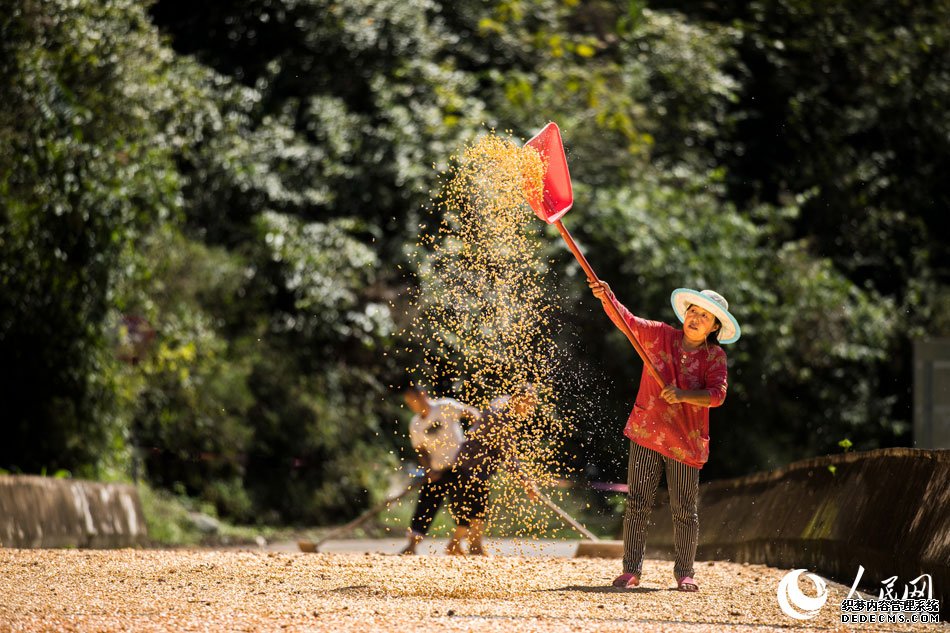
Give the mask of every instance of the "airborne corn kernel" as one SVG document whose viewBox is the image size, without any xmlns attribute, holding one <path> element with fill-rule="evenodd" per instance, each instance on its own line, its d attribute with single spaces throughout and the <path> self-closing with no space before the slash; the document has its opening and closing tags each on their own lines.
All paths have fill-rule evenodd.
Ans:
<svg viewBox="0 0 950 633">
<path fill-rule="evenodd" d="M 557 303 L 550 272 L 542 252 L 541 231 L 544 225 L 537 220 L 525 201 L 526 193 L 540 193 L 545 166 L 535 149 L 518 147 L 510 140 L 491 132 L 454 157 L 439 192 L 433 196 L 432 220 L 421 222 L 417 249 L 413 253 L 418 287 L 410 308 L 411 322 L 407 338 L 422 351 L 423 362 L 415 367 L 415 380 L 440 396 L 453 396 L 484 411 L 497 398 L 528 382 L 537 387 L 539 404 L 535 415 L 508 428 L 508 437 L 496 437 L 498 445 L 515 445 L 522 472 L 542 487 L 564 474 L 559 461 L 569 424 L 570 413 L 559 408 L 552 378 L 560 357 L 553 336 Z M 515 477 L 502 467 L 494 481 L 494 501 L 489 507 L 488 521 L 494 532 L 543 534 L 548 516 L 544 507 L 526 500 Z"/>
</svg>

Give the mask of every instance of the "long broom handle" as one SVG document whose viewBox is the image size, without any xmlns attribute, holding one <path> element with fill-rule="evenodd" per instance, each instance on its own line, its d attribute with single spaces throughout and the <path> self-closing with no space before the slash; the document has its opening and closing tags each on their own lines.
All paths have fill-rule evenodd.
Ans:
<svg viewBox="0 0 950 633">
<path fill-rule="evenodd" d="M 604 302 L 616 322 L 620 325 L 621 330 L 629 340 L 644 363 L 648 371 L 661 387 L 665 387 L 666 383 L 647 356 L 636 336 L 611 300 Z M 554 224 L 581 266 L 590 282 L 599 282 L 599 279 L 561 220 L 556 220 Z"/>
<path fill-rule="evenodd" d="M 399 494 L 388 498 L 374 506 L 352 521 L 331 531 L 313 545 L 317 549 L 323 544 L 355 528 L 364 523 L 370 518 L 380 513 L 390 505 L 410 492 L 415 487 L 411 485 Z M 598 542 L 599 538 L 592 533 L 540 491 L 536 491 L 538 498 L 558 516 L 569 525 L 590 540 Z"/>
<path fill-rule="evenodd" d="M 414 485 L 410 485 L 400 493 L 384 500 L 369 509 L 352 521 L 331 531 L 313 545 L 316 548 L 329 541 L 358 527 L 374 516 L 380 513 L 393 503 L 406 495 L 413 489 Z"/>
<path fill-rule="evenodd" d="M 565 511 L 557 505 L 548 497 L 539 491 L 536 491 L 537 497 L 559 517 L 565 522 L 588 539 L 594 541 L 599 541 L 600 539 L 581 524 Z"/>
</svg>

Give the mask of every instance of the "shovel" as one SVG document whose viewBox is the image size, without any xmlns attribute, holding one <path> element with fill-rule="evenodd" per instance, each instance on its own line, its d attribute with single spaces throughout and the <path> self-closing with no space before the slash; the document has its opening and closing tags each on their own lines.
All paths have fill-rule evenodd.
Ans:
<svg viewBox="0 0 950 633">
<path fill-rule="evenodd" d="M 555 122 L 550 122 L 535 136 L 524 144 L 535 149 L 547 165 L 543 180 L 543 191 L 540 196 L 526 189 L 525 196 L 529 204 L 539 218 L 549 224 L 553 224 L 558 230 L 584 271 L 589 282 L 600 282 L 596 274 L 561 221 L 562 217 L 571 209 L 573 202 L 572 187 L 565 153 L 559 129 Z M 666 383 L 647 356 L 636 336 L 612 302 L 606 302 L 607 308 L 643 361 L 646 368 L 660 386 L 664 387 Z"/>
</svg>

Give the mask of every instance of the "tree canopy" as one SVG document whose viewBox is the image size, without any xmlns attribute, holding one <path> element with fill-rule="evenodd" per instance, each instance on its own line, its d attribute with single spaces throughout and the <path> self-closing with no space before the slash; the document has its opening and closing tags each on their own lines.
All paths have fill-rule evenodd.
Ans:
<svg viewBox="0 0 950 633">
<path fill-rule="evenodd" d="M 493 128 L 526 138 L 551 119 L 562 126 L 576 192 L 568 222 L 600 274 L 636 314 L 672 322 L 668 293 L 677 286 L 716 288 L 728 298 L 744 327 L 741 342 L 729 348 L 730 390 L 725 406 L 713 413 L 710 477 L 738 475 L 834 450 L 847 437 L 858 449 L 910 444 L 910 344 L 915 336 L 950 336 L 950 254 L 942 223 L 950 196 L 940 166 L 950 164 L 950 2 L 775 0 L 744 2 L 557 0 L 239 0 L 235 2 L 0 0 L 0 371 L 8 436 L 0 451 L 0 468 L 15 472 L 69 471 L 92 477 L 125 477 L 139 461 L 154 484 L 204 498 L 238 521 L 326 521 L 354 511 L 374 493 L 405 448 L 405 417 L 396 392 L 409 358 L 401 357 L 412 249 L 440 172 L 460 146 Z M 586 385 L 561 384 L 581 428 L 567 446 L 581 473 L 615 480 L 623 475 L 622 425 L 636 392 L 641 365 L 608 324 L 561 241 L 550 231 L 545 251 L 561 280 L 563 349 L 573 354 Z"/>
</svg>

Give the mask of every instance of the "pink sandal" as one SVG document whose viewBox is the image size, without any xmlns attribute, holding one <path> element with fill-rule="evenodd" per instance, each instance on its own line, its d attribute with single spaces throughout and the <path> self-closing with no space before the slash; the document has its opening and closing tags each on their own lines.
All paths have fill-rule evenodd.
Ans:
<svg viewBox="0 0 950 633">
<path fill-rule="evenodd" d="M 631 573 L 624 573 L 614 579 L 612 585 L 619 588 L 632 588 L 638 586 L 640 583 L 640 579 L 638 575 Z"/>
<path fill-rule="evenodd" d="M 677 590 L 687 592 L 695 592 L 699 591 L 698 583 L 691 577 L 687 576 L 685 577 L 677 578 Z"/>
</svg>

